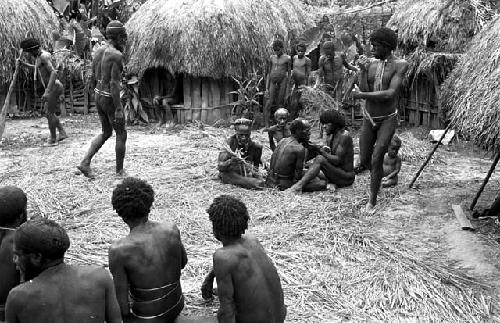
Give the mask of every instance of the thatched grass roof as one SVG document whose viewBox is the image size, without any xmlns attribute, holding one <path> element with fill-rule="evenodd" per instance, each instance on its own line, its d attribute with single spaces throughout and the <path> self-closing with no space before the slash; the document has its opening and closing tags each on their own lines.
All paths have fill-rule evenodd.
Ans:
<svg viewBox="0 0 500 323">
<path fill-rule="evenodd" d="M 258 1 L 244 0 L 148 0 L 127 22 L 126 27 L 129 34 L 127 71 L 141 75 L 147 68 L 163 66 L 173 73 L 184 73 L 199 77 L 208 77 L 219 78 L 232 76 L 241 77 L 255 69 L 262 68 L 271 51 L 270 46 L 276 33 L 286 38 L 290 30 L 295 29 L 299 34 L 314 23 L 302 8 L 301 3 L 291 0 L 262 0 Z"/>
<path fill-rule="evenodd" d="M 451 121 L 461 134 L 470 139 L 483 148 L 500 152 L 500 146 L 500 53 L 498 49 L 500 45 L 500 14 L 482 30 L 479 34 L 475 36 L 468 50 L 461 58 L 452 72 L 443 85 L 442 98 L 442 103 Z"/>
<path fill-rule="evenodd" d="M 426 47 L 430 41 L 435 42 L 435 49 L 439 51 L 456 52 L 464 51 L 473 36 L 478 33 L 485 24 L 491 17 L 491 8 L 481 0 L 401 0 L 397 7 L 395 12 L 387 24 L 390 28 L 397 29 L 401 47 L 412 48 L 420 46 Z"/>
<path fill-rule="evenodd" d="M 58 30 L 59 22 L 52 9 L 46 0 L 1 0 L 0 11 L 0 84 L 4 84 L 10 82 L 13 74 L 15 62 L 21 40 L 26 37 L 34 37 L 40 39 L 45 46 L 49 45 L 52 38 L 52 31 Z"/>
</svg>

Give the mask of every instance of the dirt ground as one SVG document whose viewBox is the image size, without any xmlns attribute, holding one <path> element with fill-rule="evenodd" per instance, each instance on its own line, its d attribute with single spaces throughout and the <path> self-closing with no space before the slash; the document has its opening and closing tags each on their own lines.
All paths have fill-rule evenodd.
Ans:
<svg viewBox="0 0 500 323">
<path fill-rule="evenodd" d="M 451 208 L 452 204 L 462 204 L 465 209 L 473 199 L 492 162 L 488 155 L 461 141 L 439 149 L 433 162 L 424 171 L 413 189 L 408 189 L 407 185 L 421 163 L 417 162 L 404 162 L 398 187 L 382 191 L 379 212 L 372 216 L 362 217 L 362 225 L 372 234 L 402 246 L 424 261 L 448 265 L 476 279 L 482 284 L 490 287 L 489 292 L 495 300 L 500 292 L 500 265 L 498 261 L 500 250 L 500 228 L 493 218 L 473 220 L 475 231 L 465 231 L 460 228 Z M 44 215 L 65 220 L 73 242 L 68 258 L 71 262 L 86 263 L 77 257 L 79 252 L 93 255 L 85 258 L 106 266 L 107 245 L 117 236 L 111 236 L 102 229 L 108 222 L 118 229 L 112 233 L 126 235 L 126 228 L 118 219 L 108 220 L 105 216 L 114 214 L 110 204 L 111 191 L 118 181 L 113 175 L 114 165 L 114 136 L 107 142 L 92 163 L 99 176 L 94 182 L 73 173 L 90 141 L 99 131 L 98 118 L 94 115 L 84 116 L 69 116 L 63 121 L 70 138 L 55 147 L 43 147 L 48 135 L 46 119 L 8 120 L 2 142 L 0 157 L 0 184 L 18 185 L 28 192 L 30 214 Z M 215 305 L 207 305 L 197 296 L 202 275 L 207 272 L 210 265 L 210 254 L 218 245 L 211 236 L 204 210 L 215 196 L 208 196 L 214 189 L 220 193 L 241 194 L 242 190 L 218 183 L 215 169 L 216 147 L 203 147 L 197 139 L 206 135 L 180 126 L 169 130 L 135 126 L 129 129 L 125 167 L 130 175 L 147 179 L 157 192 L 153 219 L 166 220 L 160 212 L 182 207 L 186 210 L 180 215 L 170 214 L 166 217 L 187 227 L 180 226 L 184 241 L 189 241 L 192 229 L 204 231 L 210 243 L 194 247 L 187 245 L 191 278 L 183 280 L 183 288 L 188 297 L 187 308 L 209 314 L 215 311 Z M 271 206 L 274 200 L 259 191 L 262 205 L 250 208 L 256 227 L 261 219 L 282 216 L 279 206 Z M 494 173 L 478 204 L 479 208 L 486 207 L 492 202 L 498 190 L 500 179 L 499 173 Z M 354 183 L 357 188 L 366 186 L 366 194 L 357 197 L 360 207 L 367 202 L 369 174 L 361 174 Z M 199 190 L 186 193 L 178 200 L 171 190 L 185 190 L 184 181 L 199 183 Z M 55 187 L 66 187 L 66 191 L 58 190 L 57 195 L 41 191 L 37 184 L 49 181 Z M 96 192 L 95 204 L 70 190 L 77 187 L 79 192 Z M 314 322 L 336 322 L 332 313 L 332 321 L 324 314 Z M 348 188 L 335 193 L 340 199 L 352 193 Z M 78 216 L 92 214 L 83 225 L 78 222 Z M 255 137 L 264 144 L 266 135 L 256 132 Z M 410 130 L 421 137 L 426 133 L 424 129 Z M 94 241 L 93 250 L 84 244 L 86 240 Z M 296 197 L 296 204 L 310 195 Z M 186 214 L 193 214 L 192 218 L 185 219 Z M 89 221 L 97 222 L 98 226 L 90 225 Z M 286 284 L 290 280 L 282 276 Z M 271 156 L 267 149 L 265 157 Z"/>
</svg>

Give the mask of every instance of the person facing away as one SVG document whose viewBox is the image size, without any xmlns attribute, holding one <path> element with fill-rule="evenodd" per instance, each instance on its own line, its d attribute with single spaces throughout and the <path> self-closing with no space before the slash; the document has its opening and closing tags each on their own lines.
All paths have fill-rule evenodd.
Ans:
<svg viewBox="0 0 500 323">
<path fill-rule="evenodd" d="M 117 213 L 130 229 L 130 233 L 125 237 L 114 242 L 109 250 L 109 260 L 110 270 L 113 276 L 117 296 L 124 322 L 173 322 L 182 310 L 184 306 L 184 299 L 180 281 L 181 271 L 187 263 L 187 255 L 177 226 L 171 222 L 160 223 L 149 220 L 149 215 L 154 199 L 154 192 L 152 187 L 146 182 L 140 179 L 128 177 L 113 190 L 112 204 Z"/>
<path fill-rule="evenodd" d="M 20 276 L 13 259 L 13 253 L 14 235 L 15 231 L 22 223 L 26 222 L 27 216 L 27 197 L 23 190 L 17 187 L 11 186 L 5 186 L 0 188 L 0 278 L 0 322 L 5 322 L 5 303 L 10 290 L 20 283 Z"/>
<path fill-rule="evenodd" d="M 219 323 L 233 322 L 238 323 L 283 323 L 286 315 L 286 308 L 284 302 L 284 297 L 278 273 L 273 263 L 258 240 L 252 236 L 244 234 L 248 227 L 249 215 L 245 204 L 236 198 L 228 195 L 222 195 L 216 198 L 207 210 L 215 238 L 222 243 L 222 247 L 213 254 L 213 269 L 207 276 L 202 286 L 202 296 L 207 299 L 213 296 L 213 278 L 217 280 L 217 292 L 220 304 L 217 316 Z"/>
<path fill-rule="evenodd" d="M 118 323 L 122 321 L 112 279 L 109 274 L 103 267 L 70 265 L 65 263 L 64 256 L 70 245 L 70 240 L 65 230 L 54 221 L 43 218 L 38 218 L 23 223 L 16 231 L 14 235 L 14 261 L 21 274 L 21 278 L 24 282 L 11 290 L 8 296 L 6 306 L 6 323 L 66 323 L 70 322 L 87 323 L 99 322 Z"/>
</svg>

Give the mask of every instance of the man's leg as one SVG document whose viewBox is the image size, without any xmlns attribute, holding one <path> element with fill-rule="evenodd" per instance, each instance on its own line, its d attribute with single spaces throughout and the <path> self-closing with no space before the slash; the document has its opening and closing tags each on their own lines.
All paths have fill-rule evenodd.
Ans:
<svg viewBox="0 0 500 323">
<path fill-rule="evenodd" d="M 369 202 L 372 207 L 376 205 L 377 201 L 377 197 L 380 187 L 383 176 L 383 160 L 395 131 L 397 124 L 397 119 L 393 117 L 383 121 L 378 130 L 377 139 L 373 151 L 371 162 L 370 196 L 370 202 Z"/>
<path fill-rule="evenodd" d="M 359 139 L 359 163 L 355 169 L 355 171 L 357 174 L 371 168 L 371 161 L 374 145 L 377 139 L 377 133 L 370 121 L 364 118 L 360 132 Z"/>
<path fill-rule="evenodd" d="M 355 176 L 354 172 L 347 172 L 339 167 L 333 165 L 327 162 L 322 164 L 321 170 L 328 180 L 328 182 L 334 184 L 338 187 L 344 187 L 351 186 L 355 180 Z"/>
<path fill-rule="evenodd" d="M 127 134 L 124 121 L 119 123 L 113 122 L 113 128 L 115 129 L 116 135 L 115 153 L 116 155 L 116 174 L 120 175 L 124 175 L 123 170 L 123 166 L 126 150 L 126 146 Z"/>
<path fill-rule="evenodd" d="M 249 189 L 263 190 L 264 186 L 264 181 L 256 178 L 248 177 L 243 176 L 233 172 L 221 172 L 220 174 L 223 184 L 230 184 Z"/>
<path fill-rule="evenodd" d="M 269 127 L 270 113 L 271 108 L 273 103 L 274 103 L 276 95 L 276 83 L 271 81 L 270 84 L 269 92 L 269 96 L 263 110 L 264 114 L 265 127 L 267 128 Z"/>
<path fill-rule="evenodd" d="M 317 156 L 312 164 L 300 180 L 290 188 L 291 191 L 296 192 L 302 192 L 310 182 L 314 180 L 319 174 L 324 163 L 328 163 L 326 159 L 322 156 Z M 326 181 L 322 181 L 324 184 L 324 189 L 323 187 L 319 182 L 312 185 L 308 187 L 310 189 L 315 188 L 319 188 L 317 190 L 326 189 Z"/>
<path fill-rule="evenodd" d="M 283 108 L 285 105 L 285 98 L 287 93 L 286 92 L 287 79 L 285 76 L 279 83 L 279 89 L 276 101 L 276 104 L 277 108 Z"/>
<path fill-rule="evenodd" d="M 382 187 L 385 188 L 396 186 L 398 182 L 397 175 L 394 177 L 386 180 L 382 180 Z"/>
<path fill-rule="evenodd" d="M 51 145 L 55 145 L 56 143 L 56 132 L 58 120 L 54 112 L 49 112 L 46 108 L 47 113 L 47 117 L 48 125 L 50 133 L 50 138 L 48 144 Z M 46 105 L 49 103 L 45 103 Z"/>
<path fill-rule="evenodd" d="M 54 107 L 54 111 L 56 111 L 61 108 L 60 107 L 60 99 L 63 94 L 64 90 L 62 86 L 61 87 L 57 86 L 57 88 L 54 92 L 54 99 L 53 97 L 54 103 L 53 101 Z M 57 123 L 56 126 L 59 132 L 59 136 L 58 141 L 62 141 L 68 137 L 59 119 L 56 114 Z"/>
</svg>

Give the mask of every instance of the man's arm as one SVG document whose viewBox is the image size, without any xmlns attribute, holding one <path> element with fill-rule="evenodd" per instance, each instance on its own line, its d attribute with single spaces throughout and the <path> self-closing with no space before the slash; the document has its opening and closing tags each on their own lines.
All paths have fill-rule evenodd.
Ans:
<svg viewBox="0 0 500 323">
<path fill-rule="evenodd" d="M 312 64 L 310 59 L 306 57 L 305 56 L 306 61 L 305 64 L 305 75 L 306 81 L 305 85 L 308 86 L 309 84 L 309 75 L 310 77 L 311 68 Z"/>
<path fill-rule="evenodd" d="M 291 57 L 288 55 L 287 54 L 287 59 L 286 66 L 287 76 L 285 88 L 285 97 L 286 99 L 289 95 L 289 85 L 291 81 L 291 76 L 292 64 L 291 66 L 292 61 Z"/>
<path fill-rule="evenodd" d="M 220 305 L 217 316 L 219 323 L 236 323 L 236 307 L 234 299 L 234 290 L 232 272 L 236 265 L 232 257 L 224 255 L 224 252 L 219 250 L 214 255 L 213 262 L 214 260 L 214 271 L 217 282 L 218 289 L 217 292 L 219 297 Z"/>
<path fill-rule="evenodd" d="M 296 160 L 294 176 L 295 176 L 295 180 L 299 180 L 302 178 L 303 174 L 304 165 L 305 153 L 305 148 L 302 146 L 300 146 L 295 153 L 296 155 Z"/>
<path fill-rule="evenodd" d="M 188 261 L 187 254 L 184 246 L 181 240 L 180 234 L 180 230 L 176 227 L 176 231 L 179 237 L 179 241 L 181 249 L 181 269 L 185 269 L 184 268 Z"/>
<path fill-rule="evenodd" d="M 123 66 L 122 63 L 122 58 L 121 54 L 113 54 L 114 58 L 113 56 L 111 63 L 112 65 L 111 69 L 110 90 L 115 109 L 115 113 L 119 112 L 122 113 L 123 111 L 120 96 L 122 77 Z"/>
<path fill-rule="evenodd" d="M 322 83 L 324 74 L 324 64 L 325 60 L 324 56 L 321 56 L 318 63 L 318 70 L 315 87 L 319 86 Z"/>
<path fill-rule="evenodd" d="M 217 165 L 218 170 L 223 172 L 227 171 L 232 161 L 232 156 L 226 151 L 224 150 L 219 153 L 218 162 L 218 167 Z"/>
<path fill-rule="evenodd" d="M 114 284 L 109 274 L 104 268 L 100 270 L 101 279 L 103 283 L 105 291 L 105 322 L 110 323 L 122 323 L 122 316 L 120 312 L 120 307 L 117 301 L 117 297 Z"/>
<path fill-rule="evenodd" d="M 347 58 L 345 54 L 341 54 L 342 61 L 343 65 L 346 69 L 351 70 L 357 72 L 360 70 L 356 67 L 352 65 L 347 62 Z"/>
<path fill-rule="evenodd" d="M 328 153 L 321 149 L 321 153 L 323 157 L 325 157 L 329 163 L 335 166 L 341 166 L 343 159 L 344 161 L 345 154 L 349 152 L 349 151 L 353 151 L 352 147 L 353 145 L 352 138 L 349 136 L 343 136 L 335 152 L 332 152 L 333 154 Z"/>
<path fill-rule="evenodd" d="M 271 58 L 267 61 L 266 72 L 266 92 L 268 92 L 270 87 L 270 76 L 272 68 L 272 57 L 269 57 Z"/>
<path fill-rule="evenodd" d="M 40 55 L 40 61 L 41 65 L 45 65 L 45 67 L 50 73 L 49 81 L 47 85 L 46 86 L 44 96 L 51 92 L 53 88 L 55 81 L 57 77 L 57 71 L 54 67 L 51 62 L 51 55 L 45 52 Z"/>
<path fill-rule="evenodd" d="M 397 95 L 400 88 L 406 72 L 408 68 L 408 64 L 405 62 L 398 62 L 397 65 L 397 69 L 391 80 L 389 88 L 386 90 L 370 92 L 366 92 L 362 90 L 360 91 L 353 90 L 353 97 L 358 98 L 372 100 L 380 100 L 384 101 L 386 100 L 393 99 Z"/>
<path fill-rule="evenodd" d="M 398 156 L 396 156 L 395 168 L 394 169 L 390 174 L 385 177 L 386 179 L 390 179 L 394 177 L 400 172 L 401 168 L 401 158 Z"/>
<path fill-rule="evenodd" d="M 270 128 L 269 127 L 268 133 L 270 148 L 273 152 L 275 150 L 276 146 L 275 142 L 274 141 L 274 130 L 273 130 Z"/>
<path fill-rule="evenodd" d="M 128 316 L 130 312 L 128 297 L 129 287 L 128 278 L 125 271 L 124 265 L 117 249 L 117 248 L 112 246 L 109 250 L 108 260 L 109 262 L 109 268 L 112 275 L 113 276 L 114 286 L 113 296 L 118 300 L 118 303 L 121 314 L 124 318 Z"/>
<path fill-rule="evenodd" d="M 24 301 L 19 292 L 15 289 L 11 290 L 7 298 L 5 306 L 5 322 L 8 323 L 17 323 L 19 322 L 17 314 L 19 311 L 20 302 Z"/>
</svg>

